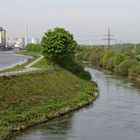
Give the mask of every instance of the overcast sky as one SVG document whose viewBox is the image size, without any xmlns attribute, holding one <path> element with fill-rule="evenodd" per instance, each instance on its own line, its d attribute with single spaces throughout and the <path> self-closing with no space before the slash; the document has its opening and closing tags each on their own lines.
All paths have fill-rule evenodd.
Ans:
<svg viewBox="0 0 140 140">
<path fill-rule="evenodd" d="M 29 24 L 29 31 L 30 37 L 39 37 L 43 35 L 49 28 L 52 28 L 57 26 L 64 27 L 68 30 L 73 33 L 77 40 L 82 41 L 86 40 L 93 39 L 93 42 L 100 42 L 104 38 L 103 35 L 106 34 L 108 28 L 111 28 L 111 32 L 115 35 L 114 39 L 132 42 L 140 42 L 140 0 L 0 0 L 0 26 L 4 27 L 7 31 L 9 37 L 24 36 L 25 28 L 25 23 L 28 22 Z"/>
</svg>

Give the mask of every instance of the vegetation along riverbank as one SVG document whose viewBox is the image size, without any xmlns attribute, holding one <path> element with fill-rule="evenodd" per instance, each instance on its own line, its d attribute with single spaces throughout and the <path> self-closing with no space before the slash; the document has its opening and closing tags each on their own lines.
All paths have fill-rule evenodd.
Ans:
<svg viewBox="0 0 140 140">
<path fill-rule="evenodd" d="M 137 45 L 119 46 L 112 46 L 108 47 L 102 46 L 81 46 L 79 49 L 77 59 L 79 61 L 86 61 L 90 62 L 91 65 L 96 67 L 111 71 L 112 72 L 119 75 L 126 76 L 130 79 L 134 81 L 140 82 L 140 46 L 138 43 Z"/>
<path fill-rule="evenodd" d="M 79 108 L 91 103 L 92 101 L 96 99 L 97 93 L 97 88 L 95 83 L 88 81 L 80 79 L 76 76 L 64 70 L 57 68 L 59 69 L 54 69 L 46 71 L 41 73 L 27 74 L 9 77 L 6 81 L 2 78 L 4 77 L 0 77 L 0 134 L 0 139 L 1 139 L 8 135 L 12 132 L 21 130 L 39 123 L 44 122 L 55 117 L 62 115 L 71 111 Z"/>
<path fill-rule="evenodd" d="M 43 58 L 31 67 L 39 68 L 41 70 L 32 73 L 28 73 L 8 76 L 4 76 L 0 77 L 0 140 L 4 139 L 13 132 L 23 130 L 34 125 L 45 122 L 56 117 L 63 115 L 92 103 L 98 96 L 98 91 L 97 84 L 91 81 L 91 77 L 89 73 L 83 70 L 85 69 L 75 61 L 75 54 L 77 46 L 76 42 L 74 40 L 72 35 L 67 31 L 62 28 L 55 28 L 44 35 L 41 45 L 43 49 L 33 49 L 33 45 L 28 45 L 28 50 L 25 51 L 28 55 L 30 51 L 31 54 L 43 54 L 45 58 Z"/>
</svg>

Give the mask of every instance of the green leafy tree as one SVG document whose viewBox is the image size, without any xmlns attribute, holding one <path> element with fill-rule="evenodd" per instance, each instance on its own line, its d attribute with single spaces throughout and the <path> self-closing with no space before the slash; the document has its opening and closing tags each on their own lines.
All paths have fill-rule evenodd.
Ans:
<svg viewBox="0 0 140 140">
<path fill-rule="evenodd" d="M 131 68 L 136 66 L 140 64 L 139 63 L 136 59 L 125 59 L 124 61 L 120 63 L 121 64 L 116 67 L 116 72 L 122 75 L 126 75 L 126 77 L 129 73 L 129 71 Z"/>
<path fill-rule="evenodd" d="M 123 53 L 117 52 L 116 52 L 113 62 L 115 67 L 116 66 L 120 64 L 120 63 L 124 61 L 126 57 Z"/>
<path fill-rule="evenodd" d="M 104 68 L 108 70 L 113 70 L 114 68 L 114 66 L 113 61 L 116 53 L 115 50 L 111 49 L 108 49 L 108 51 L 107 49 L 101 59 L 102 63 Z"/>
<path fill-rule="evenodd" d="M 26 46 L 26 50 L 29 51 L 36 52 L 40 52 L 41 51 L 41 47 L 40 44 L 31 44 L 33 43 L 29 44 Z"/>
<path fill-rule="evenodd" d="M 46 33 L 45 34 L 42 39 L 42 43 L 41 41 L 43 55 L 49 60 L 54 63 L 58 63 L 56 62 L 60 60 L 59 59 L 65 56 L 69 56 L 75 53 L 76 47 L 77 49 L 77 44 L 75 40 L 74 39 L 73 35 L 71 34 L 63 28 L 61 28 L 57 27 L 52 30 L 50 30 Z"/>
<path fill-rule="evenodd" d="M 136 65 L 134 65 L 134 66 L 130 68 L 129 73 L 129 75 L 130 77 L 136 79 L 134 78 L 139 78 L 140 80 L 140 63 Z"/>
</svg>

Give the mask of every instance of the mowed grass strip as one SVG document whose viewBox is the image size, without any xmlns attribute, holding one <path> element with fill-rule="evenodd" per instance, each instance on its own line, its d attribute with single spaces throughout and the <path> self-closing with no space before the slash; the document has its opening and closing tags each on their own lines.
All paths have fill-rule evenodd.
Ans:
<svg viewBox="0 0 140 140">
<path fill-rule="evenodd" d="M 79 105 L 82 104 L 84 105 L 93 100 L 92 93 L 97 90 L 95 84 L 89 81 L 82 80 L 70 73 L 61 69 L 52 69 L 54 70 L 49 70 L 45 72 L 40 72 L 32 74 L 28 74 L 15 76 L 12 76 L 6 79 L 0 76 L 0 139 L 2 139 L 13 131 L 21 128 L 28 127 L 56 116 L 61 112 L 68 112 L 65 110 L 72 110 L 78 108 Z"/>
</svg>

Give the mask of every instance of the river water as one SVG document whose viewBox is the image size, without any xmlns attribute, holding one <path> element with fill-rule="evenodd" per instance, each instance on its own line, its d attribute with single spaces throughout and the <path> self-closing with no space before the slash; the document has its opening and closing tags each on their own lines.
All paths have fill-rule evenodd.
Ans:
<svg viewBox="0 0 140 140">
<path fill-rule="evenodd" d="M 100 92 L 100 97 L 91 105 L 78 111 L 69 114 L 63 117 L 50 121 L 47 123 L 29 129 L 23 132 L 15 134 L 8 139 L 11 140 L 140 140 L 140 88 L 136 87 L 126 79 L 113 76 L 104 73 L 100 71 L 89 68 L 86 68 L 91 74 L 94 80 L 98 83 Z"/>
<path fill-rule="evenodd" d="M 6 69 L 7 68 L 11 68 L 15 66 L 16 65 L 20 65 L 26 62 L 28 60 L 26 59 L 32 58 L 30 56 L 26 56 L 18 54 L 14 54 L 14 52 L 10 51 L 0 51 L 0 70 Z"/>
</svg>

